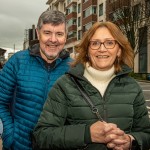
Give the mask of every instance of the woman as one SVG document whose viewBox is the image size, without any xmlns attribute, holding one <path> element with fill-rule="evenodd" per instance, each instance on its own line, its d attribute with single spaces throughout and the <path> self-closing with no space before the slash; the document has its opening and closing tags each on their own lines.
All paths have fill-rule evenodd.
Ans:
<svg viewBox="0 0 150 150">
<path fill-rule="evenodd" d="M 78 55 L 72 64 L 72 67 L 69 72 L 58 80 L 50 92 L 34 132 L 34 136 L 37 146 L 37 147 L 47 149 L 78 149 L 101 150 L 111 149 L 116 150 L 128 150 L 133 149 L 148 150 L 150 147 L 150 124 L 143 94 L 141 89 L 135 80 L 128 76 L 133 66 L 133 58 L 134 56 L 133 51 L 127 39 L 116 25 L 110 22 L 96 22 L 87 32 L 77 47 L 77 51 Z M 86 91 L 91 100 L 92 104 L 98 109 L 100 119 L 93 113 L 88 104 L 77 87 L 74 81 L 71 77 L 73 77 L 80 84 L 82 89 Z"/>
</svg>

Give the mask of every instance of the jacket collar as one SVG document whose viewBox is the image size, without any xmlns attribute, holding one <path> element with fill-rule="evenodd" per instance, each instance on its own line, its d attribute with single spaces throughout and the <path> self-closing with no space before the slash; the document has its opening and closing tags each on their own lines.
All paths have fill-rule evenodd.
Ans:
<svg viewBox="0 0 150 150">
<path fill-rule="evenodd" d="M 30 55 L 34 56 L 38 56 L 42 58 L 40 52 L 40 47 L 39 43 L 37 44 L 36 44 L 32 46 L 29 47 L 29 49 Z M 63 49 L 60 53 L 59 57 L 60 59 L 64 59 L 69 57 L 69 52 Z"/>
<path fill-rule="evenodd" d="M 46 67 L 48 68 L 51 67 L 49 68 L 53 68 L 56 66 L 54 65 L 60 64 L 58 63 L 65 59 L 69 57 L 69 52 L 65 50 L 62 50 L 59 55 L 59 56 L 56 60 L 51 63 L 47 63 L 41 56 L 40 51 L 40 47 L 39 43 L 34 45 L 33 45 L 29 47 L 29 52 L 31 56 L 41 58 L 44 62 Z"/>
<path fill-rule="evenodd" d="M 69 69 L 68 74 L 70 74 L 79 78 L 83 78 L 84 71 L 85 67 L 83 64 L 78 64 L 74 67 L 70 68 L 70 71 Z M 123 65 L 122 67 L 122 71 L 116 74 L 116 76 L 126 75 L 132 72 L 132 69 L 127 66 L 128 65 Z"/>
</svg>

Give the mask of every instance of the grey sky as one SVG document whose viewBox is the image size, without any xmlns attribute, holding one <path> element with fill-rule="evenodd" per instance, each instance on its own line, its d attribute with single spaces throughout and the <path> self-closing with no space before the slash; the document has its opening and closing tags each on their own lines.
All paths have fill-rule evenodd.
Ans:
<svg viewBox="0 0 150 150">
<path fill-rule="evenodd" d="M 14 43 L 16 49 L 22 49 L 23 47 L 24 36 L 25 30 L 26 29 L 32 28 L 33 23 L 34 24 L 36 25 L 38 20 L 38 18 L 42 12 L 46 10 L 48 7 L 48 5 L 46 5 L 47 0 L 0 0 L 0 47 L 13 48 L 14 48 Z"/>
</svg>

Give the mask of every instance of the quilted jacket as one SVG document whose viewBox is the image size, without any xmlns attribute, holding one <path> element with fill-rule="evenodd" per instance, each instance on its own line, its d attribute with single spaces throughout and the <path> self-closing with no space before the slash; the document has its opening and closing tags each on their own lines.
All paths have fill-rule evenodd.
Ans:
<svg viewBox="0 0 150 150">
<path fill-rule="evenodd" d="M 68 62 L 70 61 L 69 54 L 66 52 L 62 51 L 59 58 L 56 61 L 53 66 L 48 65 L 41 57 L 39 51 L 39 45 L 35 45 L 31 48 L 26 50 L 20 51 L 16 53 L 10 58 L 1 71 L 0 78 L 0 118 L 2 119 L 4 130 L 2 137 L 3 143 L 4 148 L 10 148 L 14 150 L 32 150 L 31 145 L 30 134 L 32 130 L 37 122 L 45 101 L 47 97 L 48 92 L 56 80 L 58 78 L 62 75 L 67 71 L 69 67 Z"/>
<path fill-rule="evenodd" d="M 84 69 L 83 65 L 80 64 L 70 70 L 68 74 L 64 75 L 58 80 L 49 93 L 48 98 L 45 104 L 37 125 L 34 130 L 34 135 L 37 145 L 41 148 L 53 150 L 60 149 L 78 149 L 85 146 L 85 136 L 86 126 L 91 124 L 97 121 L 97 118 L 95 114 L 93 114 L 89 106 L 82 96 L 76 86 L 71 80 L 69 74 L 71 74 L 76 77 L 81 84 L 92 100 L 94 104 L 98 109 L 102 117 L 106 122 L 118 124 L 117 125 L 119 128 L 132 135 L 137 140 L 141 150 L 148 150 L 150 147 L 150 122 L 148 116 L 148 112 L 145 103 L 144 97 L 142 91 L 140 87 L 134 79 L 128 76 L 128 74 L 131 70 L 126 66 L 122 68 L 122 72 L 118 73 L 114 79 L 110 82 L 103 97 L 101 95 L 98 90 L 89 83 L 87 79 L 83 75 Z M 105 150 L 107 149 L 106 145 L 102 144 L 95 144 L 91 142 L 87 146 L 89 150 Z"/>
</svg>

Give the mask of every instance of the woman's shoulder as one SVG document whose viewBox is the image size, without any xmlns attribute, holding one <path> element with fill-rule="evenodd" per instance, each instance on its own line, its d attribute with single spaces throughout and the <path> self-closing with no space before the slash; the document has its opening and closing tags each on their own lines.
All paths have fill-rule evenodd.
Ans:
<svg viewBox="0 0 150 150">
<path fill-rule="evenodd" d="M 69 77 L 70 78 L 68 74 L 65 73 L 65 74 L 58 78 L 56 82 L 54 83 L 57 84 L 62 84 L 60 85 L 65 84 L 69 81 Z"/>
</svg>

